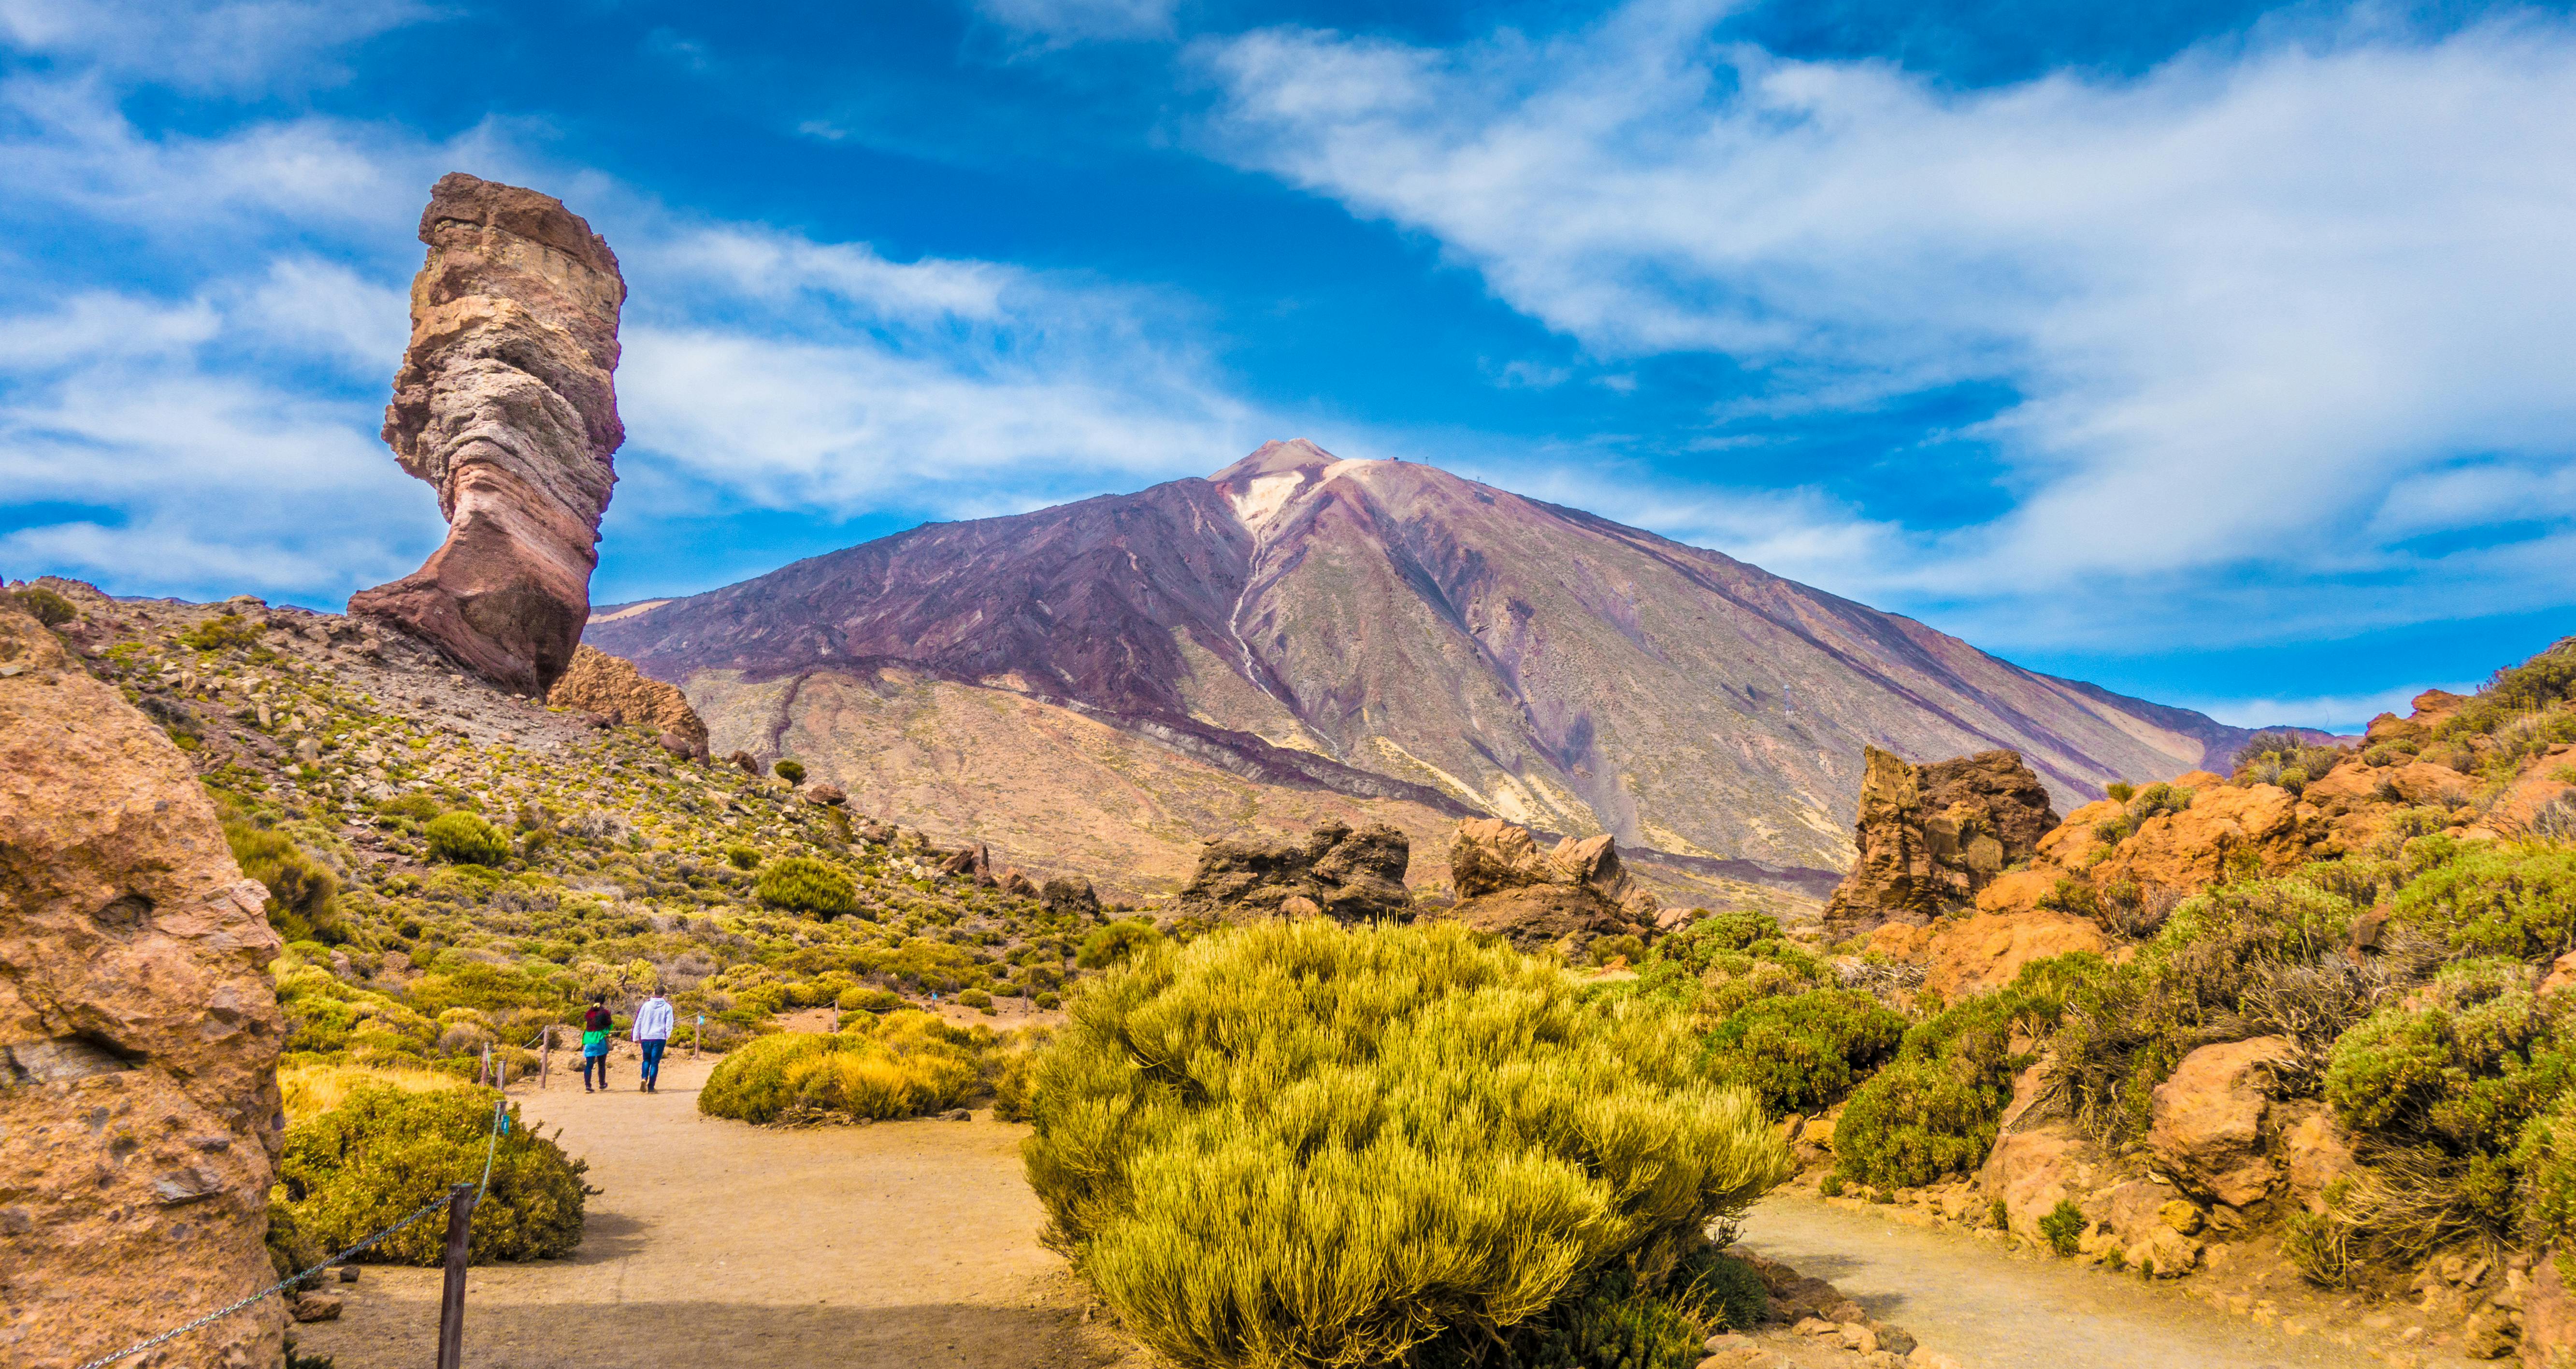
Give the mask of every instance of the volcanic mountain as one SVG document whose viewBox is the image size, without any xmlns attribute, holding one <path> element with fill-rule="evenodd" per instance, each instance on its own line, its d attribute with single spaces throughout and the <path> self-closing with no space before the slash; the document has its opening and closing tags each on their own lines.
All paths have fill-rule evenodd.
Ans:
<svg viewBox="0 0 2576 1369">
<path fill-rule="evenodd" d="M 685 689 L 723 750 L 796 755 L 890 817 L 991 842 L 1032 867 L 1085 869 L 1137 887 L 1169 886 L 1199 839 L 1247 826 L 1280 828 L 1355 804 L 1398 807 L 1426 837 L 1460 814 L 1488 813 L 1561 834 L 1611 833 L 1623 844 L 1796 882 L 1845 865 L 1865 743 L 1920 761 L 2004 746 L 2021 752 L 2065 808 L 2096 796 L 2108 781 L 2161 779 L 2225 757 L 2248 734 L 2199 715 L 2022 669 L 1909 619 L 1873 610 L 1720 555 L 1410 462 L 1343 460 L 1304 440 L 1272 443 L 1217 474 L 1009 517 L 922 526 L 693 597 L 600 610 L 585 640 Z"/>
</svg>

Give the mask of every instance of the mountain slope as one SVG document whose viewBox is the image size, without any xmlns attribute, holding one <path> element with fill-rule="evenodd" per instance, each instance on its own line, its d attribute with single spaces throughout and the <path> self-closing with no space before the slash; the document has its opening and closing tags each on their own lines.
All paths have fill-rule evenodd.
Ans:
<svg viewBox="0 0 2576 1369">
<path fill-rule="evenodd" d="M 1007 518 L 924 526 L 698 596 L 602 612 L 586 639 L 686 688 L 719 736 L 750 731 L 771 752 L 796 719 L 772 697 L 757 720 L 708 695 L 822 671 L 869 680 L 888 668 L 1032 697 L 1162 741 L 1245 778 L 1457 811 L 1474 808 L 1566 834 L 1603 833 L 1666 852 L 1815 869 L 1845 865 L 1863 743 L 1929 759 L 2005 745 L 2021 752 L 2066 807 L 2113 779 L 2162 779 L 2229 751 L 2245 734 L 2196 715 L 2023 670 L 1921 625 L 1777 577 L 1731 558 L 1410 463 L 1343 461 L 1302 440 L 1270 445 L 1215 475 Z"/>
</svg>

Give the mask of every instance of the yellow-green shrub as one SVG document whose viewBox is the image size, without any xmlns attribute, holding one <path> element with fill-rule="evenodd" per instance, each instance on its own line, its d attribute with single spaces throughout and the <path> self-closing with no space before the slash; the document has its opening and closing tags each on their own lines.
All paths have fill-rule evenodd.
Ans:
<svg viewBox="0 0 2576 1369">
<path fill-rule="evenodd" d="M 848 876 L 823 861 L 809 857 L 791 856 L 770 861 L 762 868 L 755 884 L 755 897 L 764 905 L 813 914 L 827 919 L 849 913 L 855 908 L 855 888 Z"/>
<path fill-rule="evenodd" d="M 497 1094 L 484 1087 L 415 1092 L 376 1083 L 351 1089 L 337 1107 L 287 1129 L 278 1175 L 297 1229 L 331 1249 L 343 1248 L 391 1224 L 459 1182 L 476 1182 L 483 1171 Z M 471 1257 L 475 1261 L 551 1258 L 571 1252 L 581 1239 L 587 1163 L 568 1157 L 555 1141 L 518 1124 L 516 1107 L 506 1109 L 511 1125 L 493 1150 L 490 1189 L 471 1215 Z M 359 1259 L 432 1266 L 442 1257 L 444 1221 L 434 1216 L 407 1227 Z"/>
<path fill-rule="evenodd" d="M 833 1035 L 783 1033 L 756 1039 L 725 1055 L 698 1095 L 700 1112 L 755 1123 L 842 1121 L 901 1118 L 955 1106 L 978 1090 L 983 1054 L 993 1043 L 989 1030 L 953 1026 L 924 1011 L 901 1011 L 881 1017 L 848 1018 L 845 1030 Z"/>
<path fill-rule="evenodd" d="M 1351 929 L 1305 919 L 1228 930 L 1180 947 L 1152 944 L 1073 1002 L 1070 1023 L 1036 1062 L 1034 1135 L 1024 1147 L 1029 1177 L 1076 1269 L 1150 1348 L 1187 1366 L 1366 1365 L 1390 1362 L 1448 1330 L 1514 1328 L 1585 1292 L 1615 1266 L 1661 1276 L 1713 1220 L 1738 1213 L 1787 1174 L 1787 1154 L 1750 1092 L 1711 1084 L 1680 1015 L 1641 1001 L 1590 1004 L 1562 972 L 1452 925 Z"/>
<path fill-rule="evenodd" d="M 500 832 L 478 814 L 459 810 L 442 814 L 428 823 L 425 828 L 430 856 L 444 862 L 489 867 L 498 865 L 509 857 L 510 846 Z"/>
</svg>

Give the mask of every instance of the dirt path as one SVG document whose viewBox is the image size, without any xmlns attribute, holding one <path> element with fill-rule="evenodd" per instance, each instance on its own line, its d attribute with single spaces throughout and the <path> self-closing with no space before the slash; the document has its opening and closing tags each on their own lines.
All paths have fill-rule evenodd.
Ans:
<svg viewBox="0 0 2576 1369">
<path fill-rule="evenodd" d="M 1741 1246 L 1833 1283 L 1877 1317 L 1904 1327 L 1924 1345 L 1978 1369 L 2386 1369 L 2390 1361 L 2370 1355 L 2369 1328 L 2289 1314 L 2305 1331 L 2296 1335 L 2212 1307 L 2170 1287 L 2076 1267 L 2068 1262 L 2015 1254 L 1957 1234 L 1903 1226 L 1801 1197 L 1781 1195 L 1758 1206 L 1745 1224 Z M 2429 1354 L 2412 1361 L 2426 1367 L 2467 1365 L 2455 1356 Z"/>
<path fill-rule="evenodd" d="M 702 1117 L 695 1110 L 697 1088 L 713 1064 L 669 1063 L 659 1094 L 637 1094 L 632 1061 L 619 1062 L 614 1091 L 587 1096 L 577 1086 L 516 1090 L 525 1119 L 558 1128 L 568 1151 L 589 1161 L 592 1197 L 583 1246 L 569 1259 L 475 1268 L 470 1275 L 465 1364 L 487 1369 L 769 1369 L 779 1366 L 1043 1366 L 1047 1369 L 1094 1369 L 1118 1358 L 1115 1342 L 1083 1323 L 1084 1296 L 1060 1259 L 1036 1243 L 1041 1211 L 1021 1176 L 1017 1145 L 1026 1128 L 984 1120 L 779 1131 Z M 434 1357 L 438 1271 L 368 1266 L 359 1284 L 332 1286 L 348 1298 L 341 1321 L 298 1328 L 299 1351 L 335 1355 L 339 1369 L 419 1369 Z"/>
</svg>

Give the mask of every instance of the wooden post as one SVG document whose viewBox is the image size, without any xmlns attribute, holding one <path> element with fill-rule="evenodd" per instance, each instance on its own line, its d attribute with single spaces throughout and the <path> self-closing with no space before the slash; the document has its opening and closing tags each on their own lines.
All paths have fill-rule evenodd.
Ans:
<svg viewBox="0 0 2576 1369">
<path fill-rule="evenodd" d="M 541 1042 L 540 1081 L 541 1090 L 548 1086 L 554 1029 L 553 1024 L 548 1024 L 544 1027 Z"/>
<path fill-rule="evenodd" d="M 444 1277 L 436 1365 L 438 1369 L 460 1369 L 461 1361 L 468 1253 L 470 1248 L 470 1219 L 477 1198 L 472 1184 L 458 1183 L 451 1188 L 444 1258 Z"/>
<path fill-rule="evenodd" d="M 693 1027 L 692 1050 L 692 1061 L 698 1060 L 703 1032 L 704 1015 L 701 1013 L 696 1015 L 695 1023 Z"/>
</svg>

